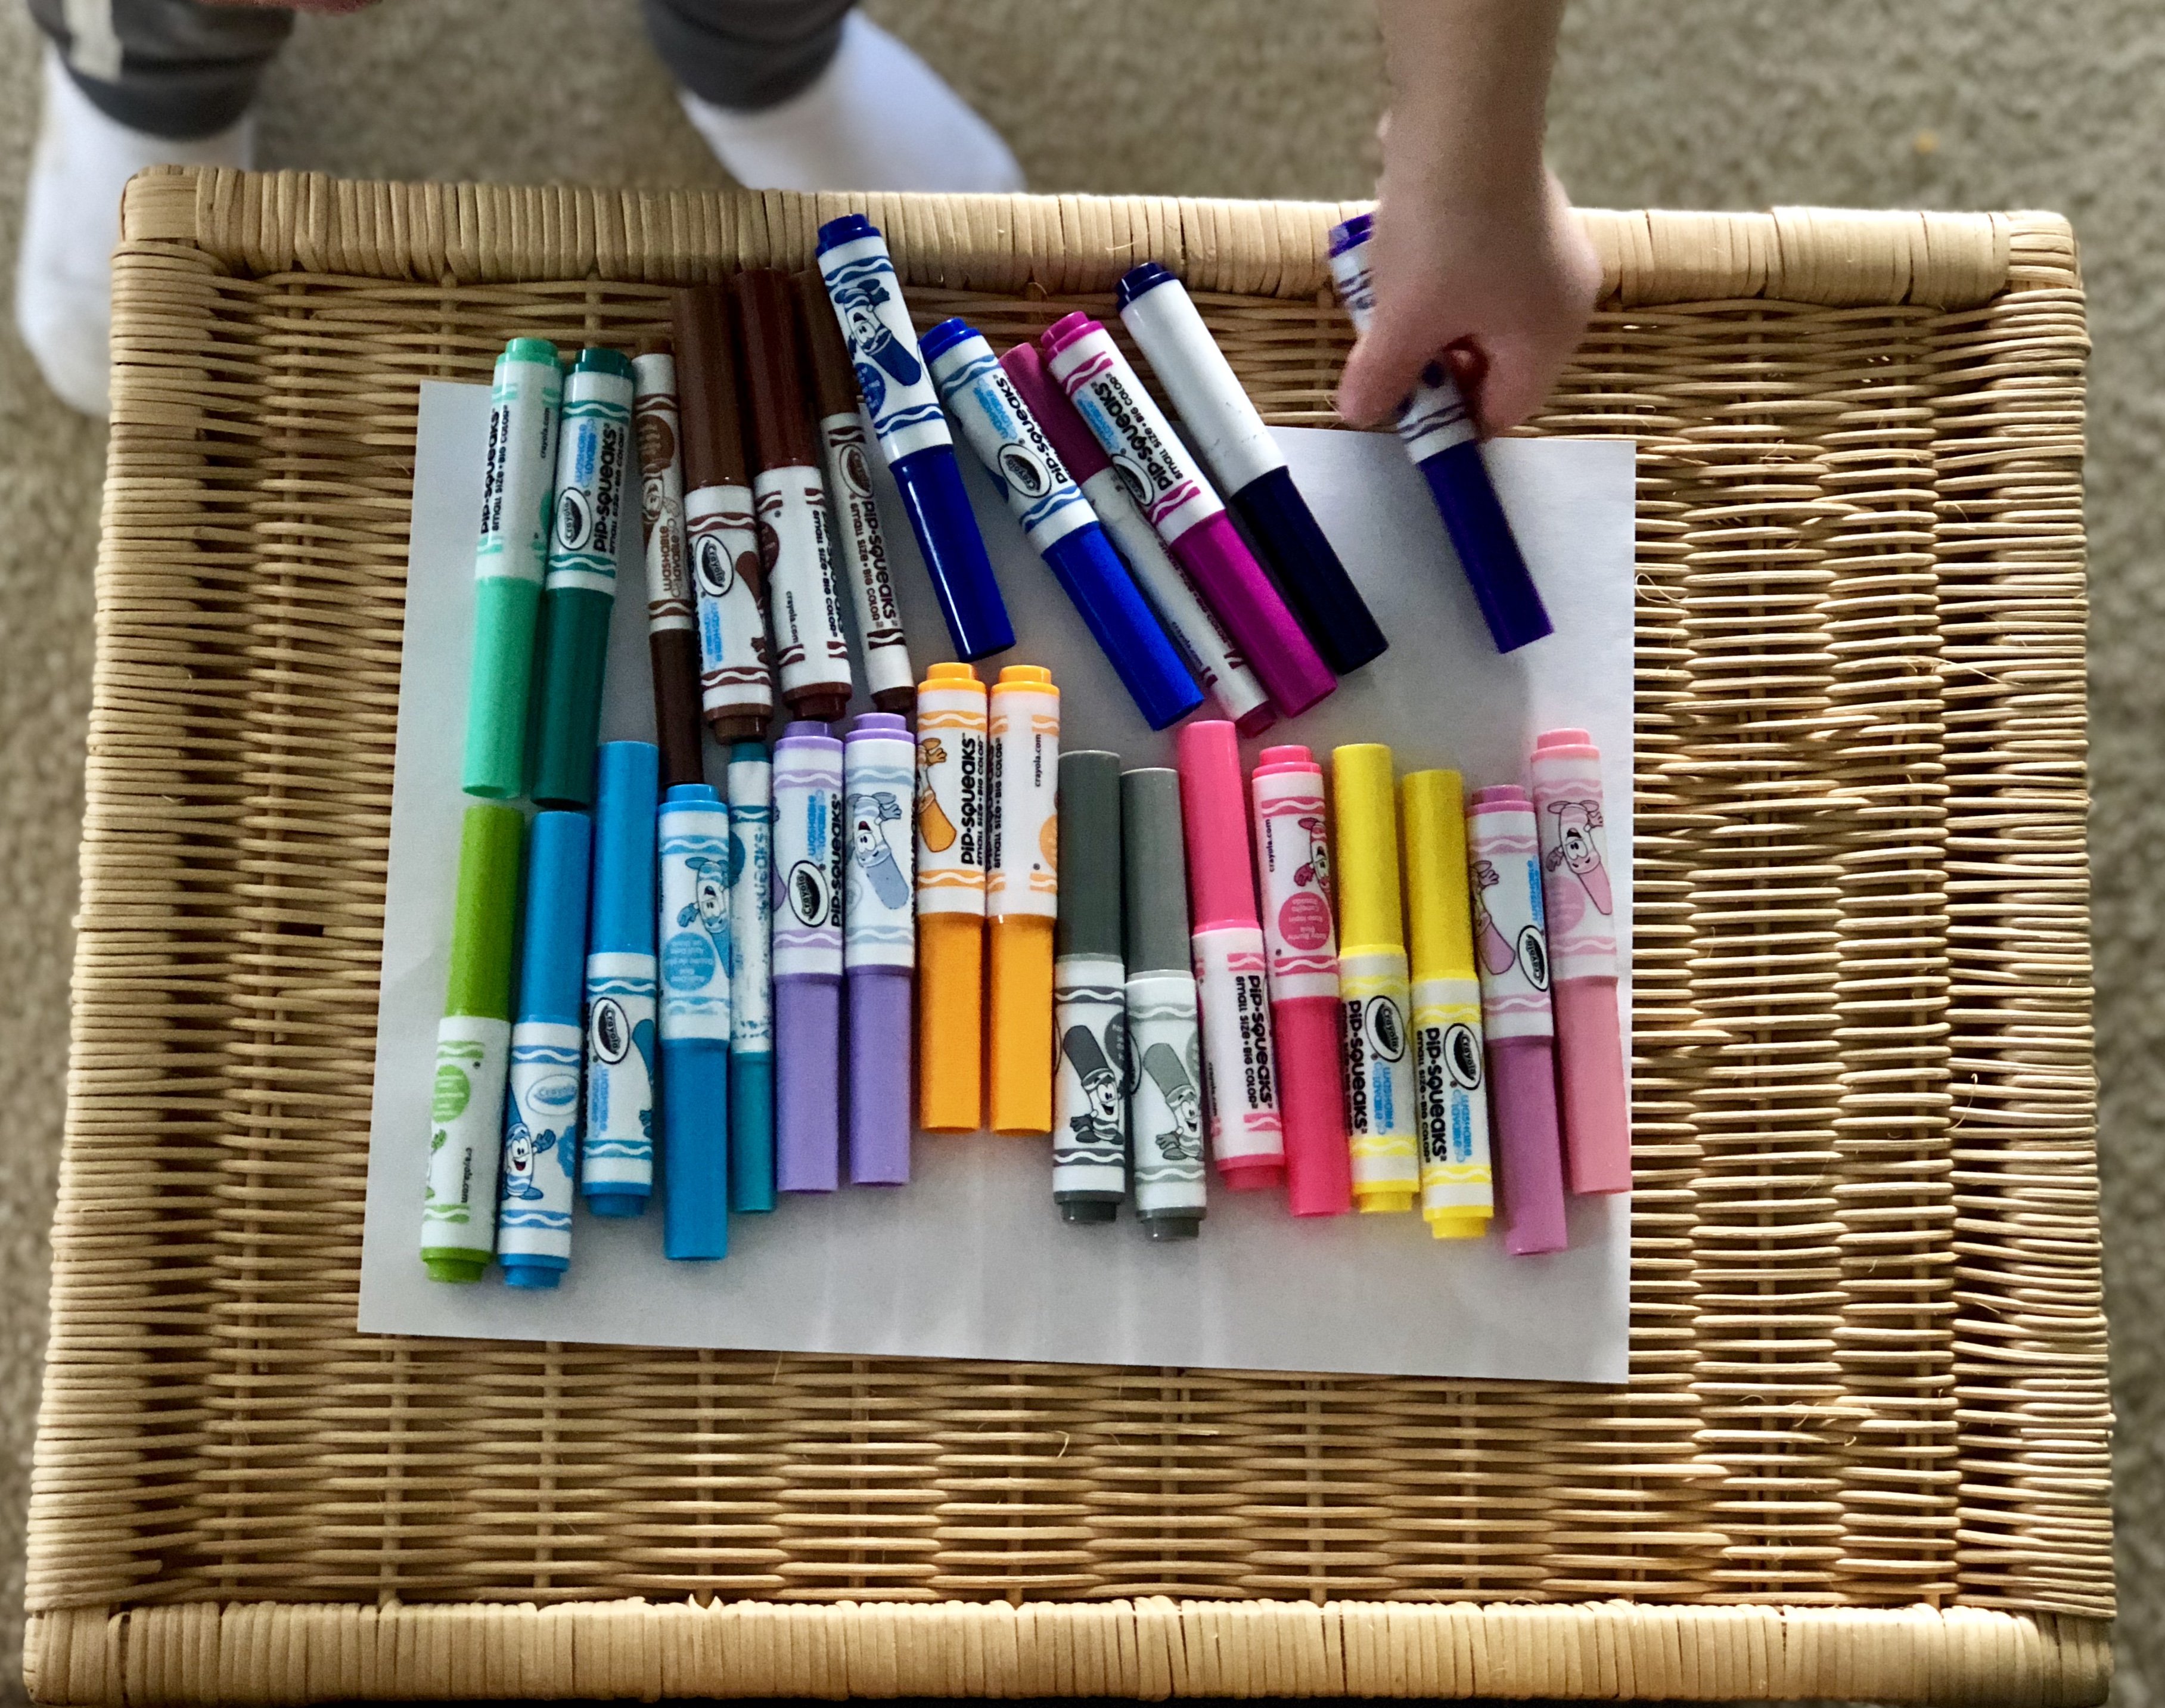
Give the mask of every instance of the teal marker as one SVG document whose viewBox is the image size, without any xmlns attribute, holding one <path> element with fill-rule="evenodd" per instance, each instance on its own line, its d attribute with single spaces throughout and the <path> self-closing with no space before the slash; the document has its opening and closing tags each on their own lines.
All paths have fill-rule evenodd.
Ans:
<svg viewBox="0 0 2165 1708">
<path fill-rule="evenodd" d="M 582 351 L 565 386 L 555 487 L 552 531 L 540 607 L 538 679 L 532 720 L 535 758 L 533 798 L 544 807 L 586 809 L 593 803 L 595 748 L 626 482 L 634 474 L 629 430 L 635 386 L 630 360 L 613 349 L 590 347 Z"/>
<path fill-rule="evenodd" d="M 524 793 L 528 704 L 536 616 L 549 551 L 562 373 L 555 345 L 541 339 L 514 338 L 495 363 L 484 493 L 475 562 L 475 615 L 462 781 L 465 793 L 489 799 L 514 799 Z"/>
</svg>

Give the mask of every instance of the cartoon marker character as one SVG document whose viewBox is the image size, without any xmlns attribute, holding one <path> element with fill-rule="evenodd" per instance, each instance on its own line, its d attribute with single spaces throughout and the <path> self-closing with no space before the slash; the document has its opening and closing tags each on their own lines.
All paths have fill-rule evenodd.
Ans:
<svg viewBox="0 0 2165 1708">
<path fill-rule="evenodd" d="M 540 1157 L 556 1146 L 559 1136 L 554 1131 L 544 1131 L 537 1139 L 524 1121 L 514 1121 L 508 1134 L 504 1157 L 504 1182 L 502 1196 L 506 1199 L 540 1199 L 545 1194 L 533 1179 Z"/>
<path fill-rule="evenodd" d="M 1075 1072 L 1089 1104 L 1085 1111 L 1070 1117 L 1068 1124 L 1073 1134 L 1073 1147 L 1098 1154 L 1074 1159 L 1119 1161 L 1125 1148 L 1125 1135 L 1119 1119 L 1120 1081 L 1098 1040 L 1084 1025 L 1071 1026 L 1061 1038 L 1061 1051 Z"/>
<path fill-rule="evenodd" d="M 903 814 L 893 794 L 885 791 L 848 795 L 845 805 L 849 816 L 850 856 L 882 905 L 891 909 L 904 909 L 911 896 L 910 881 L 896 860 L 882 825 L 900 821 Z"/>
<path fill-rule="evenodd" d="M 1309 858 L 1294 872 L 1293 882 L 1298 888 L 1312 885 L 1328 893 L 1330 886 L 1329 859 L 1325 822 L 1321 817 L 1304 817 L 1297 821 L 1309 840 Z"/>
<path fill-rule="evenodd" d="M 891 300 L 888 291 L 876 279 L 865 279 L 837 293 L 850 345 L 859 359 L 856 366 L 867 406 L 877 414 L 876 395 L 883 396 L 885 387 L 877 370 L 882 369 L 904 389 L 918 385 L 924 377 L 920 362 L 882 321 L 877 307 Z M 871 364 L 877 364 L 868 384 L 866 377 Z"/>
<path fill-rule="evenodd" d="M 928 736 L 919 743 L 919 756 L 917 808 L 919 832 L 930 852 L 942 853 L 953 846 L 959 831 L 940 804 L 932 780 L 932 770 L 946 761 L 948 753 L 937 736 Z"/>
<path fill-rule="evenodd" d="M 1501 882 L 1499 874 L 1492 863 L 1483 859 L 1472 863 L 1474 930 L 1477 953 L 1488 973 L 1499 977 L 1509 970 L 1514 958 L 1514 948 L 1497 929 L 1485 904 L 1483 892 Z"/>
<path fill-rule="evenodd" d="M 1600 803 L 1594 800 L 1550 801 L 1546 809 L 1558 820 L 1558 843 L 1546 859 L 1546 868 L 1553 872 L 1559 863 L 1567 867 L 1585 889 L 1596 911 L 1605 916 L 1611 915 L 1613 904 L 1609 876 L 1601 858 L 1600 848 L 1593 833 L 1604 825 Z"/>
<path fill-rule="evenodd" d="M 1167 1043 L 1160 1042 L 1153 1044 L 1144 1055 L 1143 1068 L 1156 1084 L 1176 1123 L 1173 1131 L 1153 1136 L 1151 1141 L 1166 1162 L 1201 1160 L 1202 1109 L 1199 1093 L 1189 1070 Z"/>
</svg>

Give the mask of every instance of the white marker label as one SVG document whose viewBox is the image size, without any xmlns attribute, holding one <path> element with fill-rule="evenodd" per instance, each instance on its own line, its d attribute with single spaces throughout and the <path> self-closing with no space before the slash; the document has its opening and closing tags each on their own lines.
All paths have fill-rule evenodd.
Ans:
<svg viewBox="0 0 2165 1708">
<path fill-rule="evenodd" d="M 1419 1186 L 1414 1085 L 1409 1019 L 1409 996 L 1406 962 L 1403 951 L 1342 957 L 1340 962 L 1341 1036 L 1348 1132 L 1356 1191 L 1413 1194 Z"/>
<path fill-rule="evenodd" d="M 769 617 L 783 696 L 822 689 L 848 695 L 852 680 L 832 571 L 824 484 L 818 471 L 808 466 L 764 471 L 753 479 L 761 556 L 769 590 Z"/>
<path fill-rule="evenodd" d="M 1041 554 L 1062 538 L 1097 519 L 1050 441 L 982 337 L 964 340 L 942 351 L 932 366 L 940 392 L 972 448 L 1023 529 L 1033 549 Z"/>
<path fill-rule="evenodd" d="M 1422 1208 L 1425 1212 L 1452 1208 L 1493 1209 L 1493 1189 L 1479 992 L 1477 980 L 1431 980 L 1414 986 L 1414 1071 L 1417 1103 Z"/>
<path fill-rule="evenodd" d="M 777 750 L 774 771 L 774 901 L 772 915 L 772 967 L 776 977 L 812 975 L 840 976 L 843 966 L 842 894 L 844 844 L 839 821 L 842 778 L 838 759 L 784 746 Z"/>
<path fill-rule="evenodd" d="M 1057 910 L 1057 839 L 1058 699 L 1054 690 L 1010 688 L 997 690 L 991 696 L 990 730 L 992 826 L 988 862 L 987 914 L 992 918 L 1028 915 L 1053 919 Z"/>
<path fill-rule="evenodd" d="M 629 452 L 630 382 L 612 375 L 576 373 L 567 384 L 559 450 L 551 540 L 545 586 L 550 589 L 585 589 L 614 596 L 616 585 L 616 563 Z"/>
<path fill-rule="evenodd" d="M 826 416 L 819 424 L 828 489 L 838 524 L 837 543 L 861 641 L 868 688 L 873 695 L 909 690 L 915 682 L 871 480 L 868 435 L 859 414 Z"/>
<path fill-rule="evenodd" d="M 523 1020 L 514 1027 L 510 1048 L 508 1123 L 504 1134 L 497 1247 L 499 1257 L 530 1256 L 569 1260 L 579 1145 L 582 1051 L 582 1029 L 566 1023 Z"/>
<path fill-rule="evenodd" d="M 562 372 L 555 363 L 499 359 L 495 369 L 483 502 L 475 567 L 476 579 L 504 577 L 541 584 L 550 546 L 557 428 L 562 390 Z"/>
<path fill-rule="evenodd" d="M 732 1037 L 731 978 L 735 957 L 731 894 L 735 876 L 731 863 L 735 850 L 729 809 L 720 804 L 664 803 L 659 815 L 659 909 L 658 929 L 661 1036 L 666 1040 L 704 1039 L 728 1042 Z"/>
<path fill-rule="evenodd" d="M 588 1194 L 626 1190 L 651 1191 L 653 1178 L 656 964 L 655 956 L 619 952 L 588 955 L 586 971 L 587 1134 L 582 1170 L 582 1188 Z"/>
<path fill-rule="evenodd" d="M 1055 1194 L 1086 1193 L 1121 1196 L 1125 1191 L 1126 1114 L 1136 1069 L 1129 1048 L 1124 968 L 1119 960 L 1077 956 L 1060 958 L 1055 965 L 1054 988 L 1056 1043 L 1052 1141 Z"/>
<path fill-rule="evenodd" d="M 1108 455 L 1133 500 L 1165 542 L 1171 545 L 1193 527 L 1223 512 L 1225 507 L 1108 334 L 1099 326 L 1063 347 L 1048 365 Z"/>
<path fill-rule="evenodd" d="M 421 1238 L 423 1250 L 466 1249 L 485 1258 L 493 1248 L 493 1220 L 511 1025 L 506 1020 L 466 1016 L 445 1016 L 439 1025 L 430 1110 L 432 1125 Z"/>
<path fill-rule="evenodd" d="M 696 489 L 686 499 L 688 549 L 697 605 L 701 657 L 703 711 L 707 714 L 746 713 L 766 716 L 772 706 L 771 656 L 763 609 L 764 588 L 752 495 L 747 486 L 717 485 Z"/>
<path fill-rule="evenodd" d="M 1551 979 L 1534 816 L 1530 808 L 1516 810 L 1472 810 L 1467 816 L 1467 832 L 1474 951 L 1482 994 L 1485 1036 L 1490 1044 L 1511 1037 L 1553 1037 Z"/>
<path fill-rule="evenodd" d="M 1192 978 L 1179 973 L 1140 975 L 1126 982 L 1125 1003 L 1129 1042 L 1136 1066 L 1129 1113 L 1137 1215 L 1146 1217 L 1176 1210 L 1202 1214 L 1206 1198 L 1202 1134 L 1204 1120 L 1201 1052 L 1195 985 Z"/>
<path fill-rule="evenodd" d="M 957 914 L 982 918 L 985 911 L 986 862 L 990 778 L 985 694 L 928 687 L 919 691 L 917 702 L 916 890 L 919 915 Z"/>
<path fill-rule="evenodd" d="M 914 924 L 911 809 L 914 793 L 914 746 L 906 731 L 888 736 L 859 736 L 845 741 L 842 828 L 845 842 L 845 967 L 886 967 L 909 969 L 914 965 Z"/>
<path fill-rule="evenodd" d="M 1616 977 L 1618 944 L 1598 757 L 1590 751 L 1572 756 L 1536 753 L 1531 769 L 1552 979 Z"/>
<path fill-rule="evenodd" d="M 1283 1122 L 1278 1107 L 1267 991 L 1267 962 L 1262 931 L 1255 927 L 1232 925 L 1196 932 L 1191 939 L 1199 995 L 1213 1153 L 1221 1168 L 1283 1159 Z"/>
<path fill-rule="evenodd" d="M 953 442 L 936 393 L 925 366 L 884 239 L 874 233 L 830 250 L 818 256 L 824 282 L 850 351 L 859 389 L 887 460 L 892 464 L 919 451 Z"/>
<path fill-rule="evenodd" d="M 1339 997 L 1339 966 L 1330 885 L 1327 822 L 1320 773 L 1289 772 L 1256 775 L 1252 782 L 1258 866 L 1272 999 L 1276 1001 Z"/>
<path fill-rule="evenodd" d="M 1286 466 L 1287 461 L 1182 284 L 1171 279 L 1140 293 L 1120 309 L 1121 319 L 1148 359 L 1166 393 L 1226 491 L 1238 493 L 1262 476 Z"/>
<path fill-rule="evenodd" d="M 648 586 L 648 614 L 650 632 L 693 629 L 694 605 L 689 576 L 679 450 L 681 430 L 675 391 L 674 361 L 670 356 L 657 353 L 638 356 L 634 364 L 639 383 L 633 425 L 641 472 L 641 524 Z"/>
<path fill-rule="evenodd" d="M 764 761 L 739 761 L 728 766 L 730 835 L 730 924 L 735 959 L 731 983 L 732 1051 L 746 1054 L 772 1053 L 773 1047 L 770 912 L 772 884 L 771 766 Z"/>
</svg>

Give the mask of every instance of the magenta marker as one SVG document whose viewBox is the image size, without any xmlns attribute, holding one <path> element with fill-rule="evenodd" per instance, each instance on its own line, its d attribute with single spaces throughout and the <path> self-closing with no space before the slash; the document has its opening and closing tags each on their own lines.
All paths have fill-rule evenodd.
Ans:
<svg viewBox="0 0 2165 1708">
<path fill-rule="evenodd" d="M 1586 730 L 1567 729 L 1540 735 L 1530 766 L 1548 929 L 1563 1129 L 1571 1189 L 1581 1194 L 1626 1192 L 1631 1184 L 1629 1099 L 1618 1005 L 1618 947 L 1615 899 L 1608 863 L 1599 751 Z"/>
<path fill-rule="evenodd" d="M 840 806 L 844 778 L 843 746 L 821 722 L 789 723 L 773 750 L 772 910 L 772 947 L 777 1091 L 776 1185 L 784 1192 L 831 1192 L 840 1184 L 840 1008 L 844 955 Z"/>
<path fill-rule="evenodd" d="M 1104 326 L 1078 312 L 1056 322 L 1040 340 L 1048 367 L 1113 462 L 1113 466 L 1161 539 L 1188 572 L 1283 715 L 1294 716 L 1333 692 L 1336 679 L 1235 530 L 1216 493 L 1167 422 Z"/>
<path fill-rule="evenodd" d="M 912 997 L 915 951 L 914 855 L 916 746 L 904 717 L 874 712 L 857 717 L 845 742 L 841 823 L 845 846 L 844 920 L 848 1014 L 849 1134 L 851 1180 L 856 1184 L 904 1184 L 910 1174 Z"/>
<path fill-rule="evenodd" d="M 1467 809 L 1467 851 L 1473 934 L 1508 1251 L 1519 1255 L 1561 1251 L 1568 1244 L 1555 1078 L 1554 1028 L 1535 812 L 1525 789 L 1509 784 L 1480 790 Z"/>
</svg>

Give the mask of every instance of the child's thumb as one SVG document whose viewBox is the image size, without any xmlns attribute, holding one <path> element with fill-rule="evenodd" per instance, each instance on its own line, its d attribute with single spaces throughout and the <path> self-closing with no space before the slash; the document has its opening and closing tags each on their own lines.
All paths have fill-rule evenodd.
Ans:
<svg viewBox="0 0 2165 1708">
<path fill-rule="evenodd" d="M 1335 403 L 1341 415 L 1355 426 L 1372 427 L 1386 422 L 1415 387 L 1425 367 L 1446 340 L 1437 340 L 1430 331 L 1402 316 L 1379 316 L 1356 343 L 1345 366 Z"/>
</svg>

